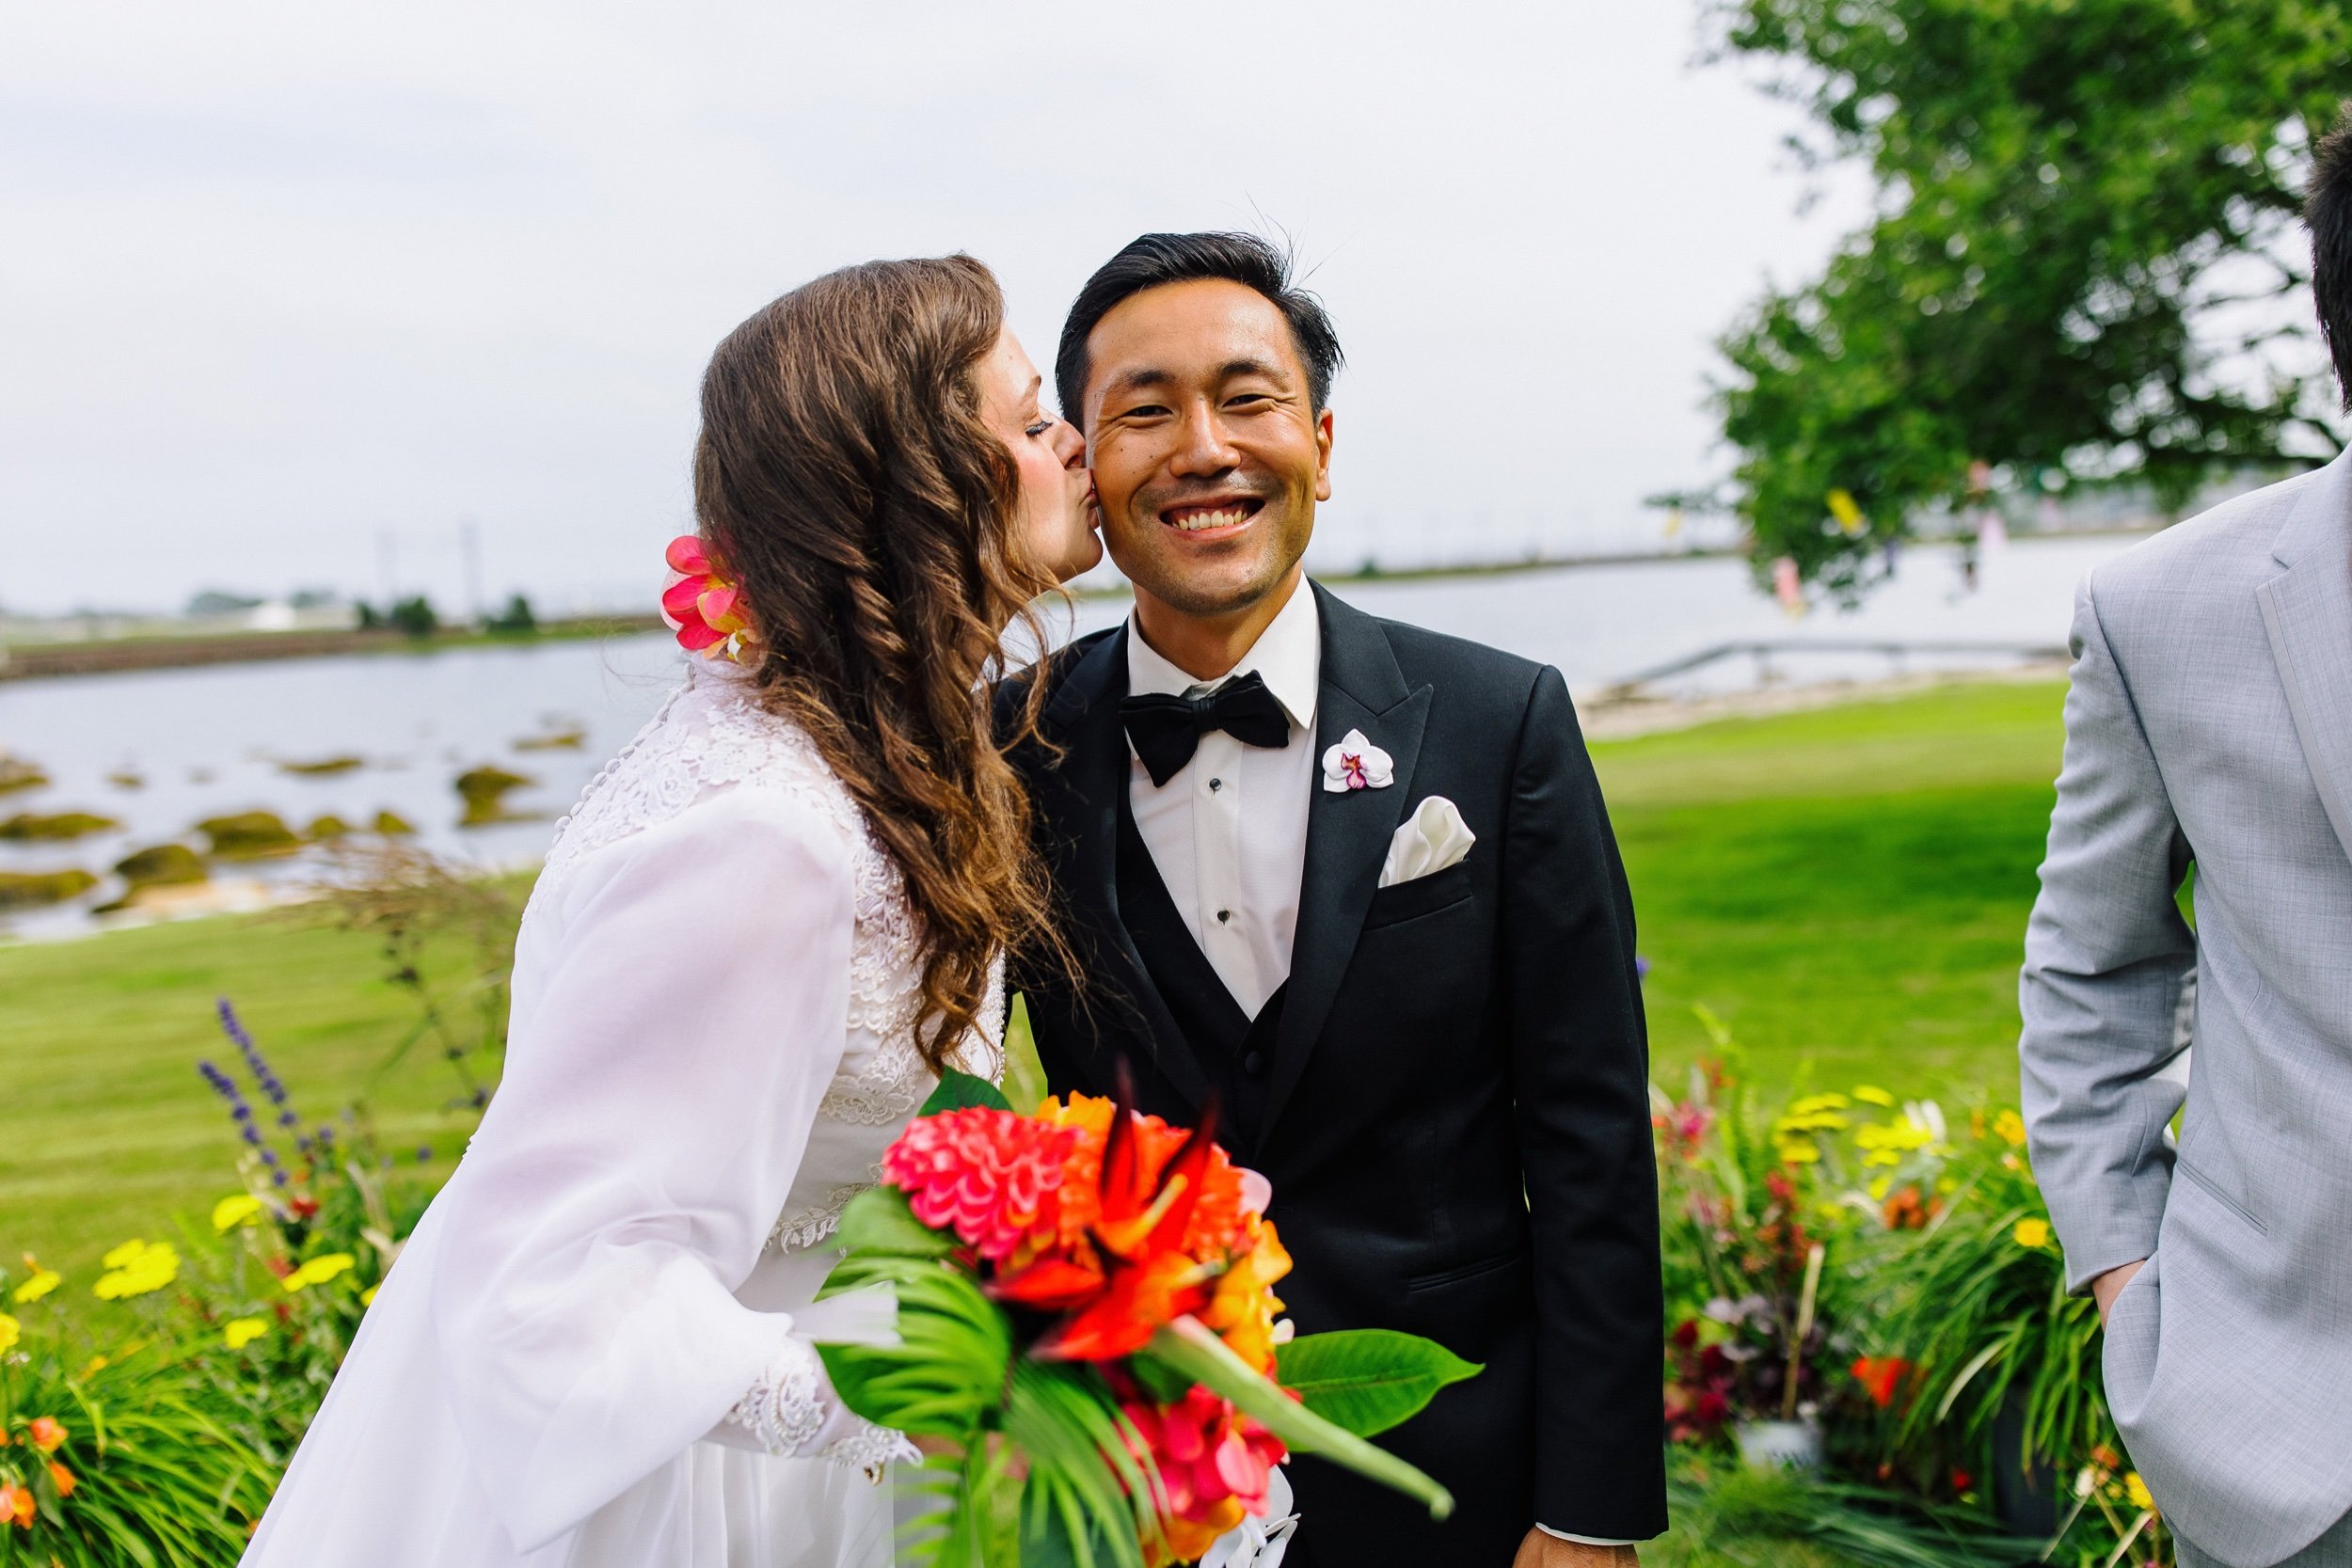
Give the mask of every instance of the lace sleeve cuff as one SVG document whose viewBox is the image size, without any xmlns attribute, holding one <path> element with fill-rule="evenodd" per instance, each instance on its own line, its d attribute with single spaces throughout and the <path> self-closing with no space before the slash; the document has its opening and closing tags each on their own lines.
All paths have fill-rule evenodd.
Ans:
<svg viewBox="0 0 2352 1568">
<path fill-rule="evenodd" d="M 865 1471 L 869 1479 L 879 1480 L 884 1465 L 895 1461 L 919 1462 L 921 1455 L 900 1432 L 873 1425 L 842 1407 L 829 1389 L 821 1362 L 811 1345 L 798 1338 L 787 1338 L 771 1363 L 730 1412 L 727 1421 L 747 1431 L 768 1453 L 781 1457 L 818 1457 Z"/>
</svg>

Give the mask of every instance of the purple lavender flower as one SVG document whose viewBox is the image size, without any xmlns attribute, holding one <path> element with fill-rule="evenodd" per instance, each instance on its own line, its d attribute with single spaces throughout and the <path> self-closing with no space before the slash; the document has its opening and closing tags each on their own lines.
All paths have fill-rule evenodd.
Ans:
<svg viewBox="0 0 2352 1568">
<path fill-rule="evenodd" d="M 258 1085 L 280 1114 L 279 1125 L 293 1127 L 298 1119 L 290 1106 L 288 1092 L 242 1023 L 229 999 L 217 998 L 216 1008 L 222 1030 L 239 1049 Z"/>
<path fill-rule="evenodd" d="M 1650 962 L 1645 956 L 1636 955 L 1635 965 L 1637 979 L 1645 978 L 1651 968 Z"/>
<path fill-rule="evenodd" d="M 253 1111 L 236 1082 L 209 1060 L 200 1060 L 198 1065 L 199 1072 L 209 1086 L 225 1101 L 242 1139 L 252 1147 L 262 1148 L 262 1140 L 255 1125 Z"/>
<path fill-rule="evenodd" d="M 433 1156 L 433 1150 L 429 1145 L 419 1146 L 416 1154 L 417 1163 L 422 1164 L 430 1163 Z"/>
</svg>

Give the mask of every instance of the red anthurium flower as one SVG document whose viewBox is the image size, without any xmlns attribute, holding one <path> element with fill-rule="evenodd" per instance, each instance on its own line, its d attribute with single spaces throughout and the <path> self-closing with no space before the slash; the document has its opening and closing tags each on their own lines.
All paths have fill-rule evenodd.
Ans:
<svg viewBox="0 0 2352 1568">
<path fill-rule="evenodd" d="M 699 537 L 684 534 L 673 540 L 665 552 L 665 561 L 675 576 L 661 594 L 661 610 L 682 648 L 708 657 L 738 657 L 750 628 L 739 589 L 720 572 Z"/>
</svg>

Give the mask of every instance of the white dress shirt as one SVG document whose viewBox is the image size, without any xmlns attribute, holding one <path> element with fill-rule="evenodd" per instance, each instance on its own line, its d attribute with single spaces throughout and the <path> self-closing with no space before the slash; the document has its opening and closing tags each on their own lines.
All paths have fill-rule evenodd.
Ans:
<svg viewBox="0 0 2352 1568">
<path fill-rule="evenodd" d="M 1303 581 L 1234 669 L 1216 681 L 1200 682 L 1149 646 L 1132 616 L 1126 640 L 1130 693 L 1202 696 L 1248 673 L 1256 673 L 1290 718 L 1290 743 L 1281 748 L 1250 747 L 1221 730 L 1203 734 L 1192 760 L 1158 787 L 1130 744 L 1130 800 L 1137 830 L 1180 915 L 1216 974 L 1247 1014 L 1254 1018 L 1289 975 L 1299 906 L 1310 808 L 1317 778 L 1313 728 L 1320 683 L 1320 619 L 1312 590 Z"/>
</svg>

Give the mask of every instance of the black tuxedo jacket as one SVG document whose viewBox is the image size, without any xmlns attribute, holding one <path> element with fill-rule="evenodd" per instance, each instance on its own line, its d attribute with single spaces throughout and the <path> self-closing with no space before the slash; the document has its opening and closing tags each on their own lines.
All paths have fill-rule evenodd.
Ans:
<svg viewBox="0 0 2352 1568">
<path fill-rule="evenodd" d="M 1391 787 L 1313 795 L 1292 972 L 1270 1026 L 1253 1033 L 1245 1071 L 1232 1041 L 1189 1036 L 1151 972 L 1183 973 L 1140 952 L 1120 890 L 1136 888 L 1133 836 L 1124 878 L 1119 850 L 1131 756 L 1119 712 L 1127 672 L 1124 628 L 1078 641 L 1044 663 L 1043 740 L 1016 752 L 1085 985 L 1015 962 L 1043 1068 L 1056 1090 L 1109 1094 L 1120 1060 L 1132 1065 L 1141 1109 L 1190 1123 L 1212 1085 L 1242 1087 L 1250 1113 L 1222 1133 L 1238 1159 L 1272 1180 L 1274 1219 L 1297 1267 L 1278 1288 L 1301 1333 L 1379 1325 L 1426 1335 L 1487 1369 L 1379 1440 L 1447 1483 L 1458 1501 L 1454 1520 L 1434 1526 L 1416 1504 L 1303 1456 L 1291 1468 L 1304 1520 L 1293 1560 L 1314 1564 L 1446 1563 L 1502 1568 L 1533 1523 L 1591 1537 L 1645 1539 L 1665 1528 L 1661 1386 L 1662 1310 L 1645 1040 L 1627 881 L 1564 681 L 1558 672 L 1483 646 L 1366 616 L 1317 587 L 1323 634 L 1317 752 L 1357 729 L 1395 760 Z M 1419 880 L 1376 888 L 1391 836 L 1415 804 L 1434 794 L 1454 801 L 1478 841 L 1464 863 Z M 1004 689 L 999 710 L 1016 712 L 1025 673 Z"/>
</svg>

